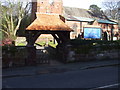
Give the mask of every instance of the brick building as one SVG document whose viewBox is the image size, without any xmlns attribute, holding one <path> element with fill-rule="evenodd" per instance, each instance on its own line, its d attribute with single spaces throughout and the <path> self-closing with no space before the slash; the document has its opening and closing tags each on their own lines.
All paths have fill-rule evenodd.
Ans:
<svg viewBox="0 0 120 90">
<path fill-rule="evenodd" d="M 32 2 L 32 19 L 34 20 L 36 18 L 36 14 L 35 12 L 50 14 L 57 14 L 61 15 L 65 17 L 65 22 L 68 26 L 74 30 L 73 33 L 72 31 L 70 37 L 71 39 L 78 38 L 78 37 L 82 32 L 83 34 L 83 30 L 84 26 L 89 25 L 93 25 L 97 26 L 96 25 L 101 27 L 102 29 L 102 33 L 107 32 L 107 35 L 110 36 L 111 36 L 111 32 L 112 26 L 114 27 L 113 34 L 114 32 L 114 36 L 118 31 L 118 23 L 114 21 L 109 20 L 106 16 L 102 14 L 100 15 L 94 15 L 94 13 L 93 13 L 89 10 L 77 8 L 69 7 L 63 7 L 63 3 L 62 0 L 36 0 L 36 2 Z M 54 38 L 50 35 L 41 35 L 45 38 L 48 38 L 46 39 L 47 41 L 49 37 L 50 38 L 52 39 Z M 109 38 L 108 40 L 110 40 Z"/>
<path fill-rule="evenodd" d="M 111 30 L 113 25 L 113 36 L 114 36 L 119 32 L 118 28 L 118 24 L 117 21 L 114 21 L 110 20 L 103 14 L 99 15 L 101 14 L 97 15 L 95 14 L 89 10 L 85 9 L 78 8 L 68 7 L 63 7 L 64 9 L 63 8 L 64 12 L 63 10 L 63 16 L 65 16 L 66 20 L 66 24 L 71 27 L 71 28 L 75 31 L 71 32 L 71 39 L 73 39 L 79 36 L 79 34 L 83 33 L 84 30 L 83 30 L 86 25 L 100 26 L 102 30 L 103 34 L 105 32 L 107 32 L 108 38 L 109 36 L 108 40 L 112 39 L 110 38 L 111 36 Z"/>
<path fill-rule="evenodd" d="M 32 2 L 32 22 L 36 17 L 36 11 L 37 13 L 46 14 L 55 14 L 62 15 L 63 11 L 63 7 L 62 9 L 63 5 L 63 4 L 62 0 L 35 0 L 37 1 L 34 0 L 34 2 Z M 37 42 L 42 41 L 48 42 L 49 40 L 53 40 L 54 39 L 51 34 L 43 34 L 40 36 L 41 37 L 37 39 Z"/>
</svg>

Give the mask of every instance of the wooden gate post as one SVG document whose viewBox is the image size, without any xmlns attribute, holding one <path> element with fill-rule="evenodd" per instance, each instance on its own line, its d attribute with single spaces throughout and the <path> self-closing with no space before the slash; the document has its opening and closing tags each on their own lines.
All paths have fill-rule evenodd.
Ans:
<svg viewBox="0 0 120 90">
<path fill-rule="evenodd" d="M 30 47 L 27 47 L 27 56 L 26 65 L 36 65 L 36 47 L 34 46 Z"/>
<path fill-rule="evenodd" d="M 32 32 L 27 32 L 26 34 L 27 48 L 27 59 L 25 63 L 27 65 L 36 65 L 36 47 L 34 45 L 34 41 L 32 40 L 34 40 L 32 36 Z"/>
</svg>

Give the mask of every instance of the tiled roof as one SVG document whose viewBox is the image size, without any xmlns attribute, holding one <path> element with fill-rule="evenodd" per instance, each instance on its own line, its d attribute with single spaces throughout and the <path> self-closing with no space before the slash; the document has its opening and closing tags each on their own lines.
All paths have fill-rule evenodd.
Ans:
<svg viewBox="0 0 120 90">
<path fill-rule="evenodd" d="M 109 24 L 116 24 L 118 23 L 107 20 L 96 20 L 100 23 L 104 23 Z"/>
<path fill-rule="evenodd" d="M 117 24 L 117 22 L 115 21 L 110 20 L 107 18 L 105 18 L 107 17 L 101 14 L 102 15 L 93 15 L 95 14 L 90 11 L 90 10 L 78 8 L 70 7 L 64 7 L 64 11 L 63 14 L 67 20 L 72 21 L 70 20 L 75 21 L 89 22 L 94 22 L 92 21 L 97 20 L 99 24 L 100 23 L 113 24 Z"/>
<path fill-rule="evenodd" d="M 96 19 L 83 17 L 70 16 L 65 18 L 70 21 L 75 21 L 88 22 L 92 22 L 96 20 L 97 20 L 98 23 L 113 24 L 117 24 L 117 22 L 109 20 L 100 19 Z"/>
<path fill-rule="evenodd" d="M 91 22 L 95 20 L 96 19 L 91 18 L 81 17 L 72 16 L 70 17 L 65 18 L 68 20 L 72 20 L 85 22 Z"/>
<path fill-rule="evenodd" d="M 70 7 L 63 7 L 63 16 L 67 17 L 70 16 L 83 17 L 89 18 L 100 19 L 107 19 L 105 15 L 100 14 L 96 14 L 89 10 L 80 8 Z"/>
<path fill-rule="evenodd" d="M 65 22 L 61 20 L 65 18 L 60 15 L 56 14 L 46 14 L 36 13 L 37 17 L 26 29 L 27 30 L 44 30 L 48 31 L 46 30 L 53 31 L 72 31 L 72 29 L 64 23 Z"/>
<path fill-rule="evenodd" d="M 88 10 L 84 9 L 77 8 L 71 7 L 63 7 L 63 14 L 65 17 L 69 15 L 73 16 L 82 17 L 92 18 L 92 17 L 88 12 Z"/>
</svg>

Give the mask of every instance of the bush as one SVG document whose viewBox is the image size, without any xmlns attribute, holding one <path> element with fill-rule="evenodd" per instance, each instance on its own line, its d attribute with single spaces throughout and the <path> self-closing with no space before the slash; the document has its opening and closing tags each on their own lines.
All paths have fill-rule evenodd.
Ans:
<svg viewBox="0 0 120 90">
<path fill-rule="evenodd" d="M 72 49 L 78 54 L 78 53 L 81 54 L 79 53 L 83 54 L 87 54 L 92 51 L 98 51 L 98 52 L 114 49 L 120 49 L 120 40 L 116 41 L 111 41 L 97 40 L 87 40 L 77 39 L 73 39 L 75 40 L 71 40 L 70 43 L 72 45 Z"/>
</svg>

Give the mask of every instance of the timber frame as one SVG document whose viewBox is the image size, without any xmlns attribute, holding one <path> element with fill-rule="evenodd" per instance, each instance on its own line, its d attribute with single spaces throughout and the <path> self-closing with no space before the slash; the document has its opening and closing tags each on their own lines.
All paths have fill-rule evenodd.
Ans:
<svg viewBox="0 0 120 90">
<path fill-rule="evenodd" d="M 47 30 L 49 31 L 42 30 L 38 31 L 40 30 L 26 30 L 26 41 L 28 42 L 27 45 L 29 47 L 33 47 L 35 42 L 40 35 L 43 34 L 51 34 L 55 39 L 58 43 L 59 44 L 65 43 L 70 40 L 70 31 L 51 31 Z"/>
<path fill-rule="evenodd" d="M 26 64 L 29 65 L 36 65 L 36 50 L 35 45 L 34 47 L 35 42 L 41 34 L 51 34 L 57 42 L 58 43 L 57 50 L 57 51 L 61 51 L 59 50 L 61 47 L 64 48 L 63 44 L 64 45 L 68 44 L 67 43 L 70 39 L 70 31 L 54 31 L 46 30 L 48 31 L 44 30 L 26 30 L 26 34 L 27 48 L 28 55 L 27 56 Z"/>
</svg>

